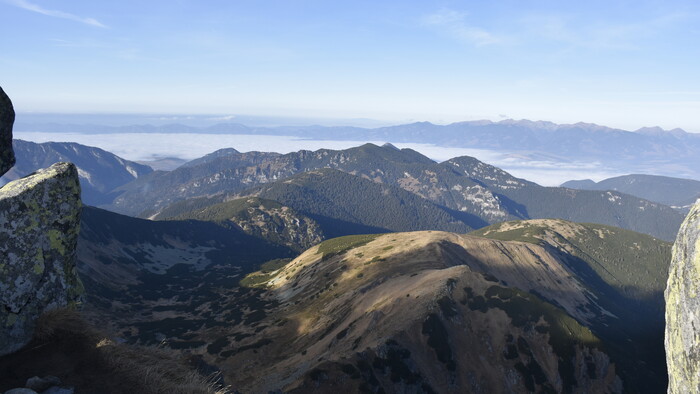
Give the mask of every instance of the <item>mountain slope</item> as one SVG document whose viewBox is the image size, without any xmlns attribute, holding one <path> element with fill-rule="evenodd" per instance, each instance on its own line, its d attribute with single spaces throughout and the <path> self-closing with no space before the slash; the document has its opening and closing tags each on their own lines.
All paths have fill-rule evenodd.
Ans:
<svg viewBox="0 0 700 394">
<path fill-rule="evenodd" d="M 604 225 L 574 223 L 561 220 L 531 220 L 496 224 L 469 234 L 501 240 L 527 242 L 555 249 L 570 271 L 584 280 L 587 288 L 597 295 L 598 304 L 619 318 L 611 322 L 603 320 L 590 326 L 594 332 L 608 338 L 612 344 L 611 351 L 629 355 L 633 354 L 654 370 L 658 380 L 665 380 L 665 365 L 663 361 L 664 321 L 664 291 L 670 263 L 671 243 L 658 240 L 646 235 Z M 618 348 L 619 344 L 629 342 L 626 348 Z"/>
<path fill-rule="evenodd" d="M 617 177 L 609 178 L 596 183 L 590 180 L 582 181 L 569 181 L 560 186 L 576 189 L 593 190 L 612 190 L 617 191 L 678 208 L 687 211 L 692 204 L 700 197 L 700 181 L 685 179 L 660 176 L 637 174 L 633 174 Z"/>
<path fill-rule="evenodd" d="M 501 223 L 477 230 L 469 234 L 500 240 L 528 242 L 540 245 L 550 245 L 581 259 L 608 285 L 614 287 L 616 291 L 630 299 L 643 300 L 653 297 L 660 303 L 666 284 L 665 278 L 668 274 L 668 268 L 671 243 L 658 240 L 646 235 L 614 227 L 595 224 L 585 224 L 553 219 L 544 219 Z M 630 264 L 635 264 L 634 270 L 629 270 Z"/>
<path fill-rule="evenodd" d="M 426 229 L 433 229 L 464 232 L 479 226 L 482 222 L 476 218 L 455 211 L 451 211 L 396 187 L 380 184 L 339 171 L 330 169 L 321 169 L 296 175 L 285 180 L 264 185 L 244 191 L 243 194 L 274 200 L 292 208 L 316 220 L 328 237 L 369 232 L 406 231 Z"/>
<path fill-rule="evenodd" d="M 219 289 L 237 289 L 237 283 L 245 274 L 258 268 L 264 262 L 272 259 L 294 256 L 293 250 L 249 235 L 237 228 L 220 226 L 214 223 L 191 220 L 183 221 L 152 221 L 134 218 L 91 207 L 84 207 L 81 218 L 81 226 L 77 251 L 78 259 L 77 266 L 88 295 L 86 309 L 101 325 L 116 321 L 121 323 L 151 321 L 159 315 L 169 322 L 167 310 L 189 315 L 205 302 L 223 302 Z M 164 331 L 157 331 L 153 322 L 142 325 L 135 323 L 135 329 L 128 331 L 116 331 L 121 337 L 148 342 L 156 341 Z M 207 315 L 210 319 L 203 319 L 199 324 L 215 325 L 216 316 Z"/>
<path fill-rule="evenodd" d="M 527 218 L 559 218 L 572 221 L 598 223 L 627 229 L 647 234 L 668 241 L 673 240 L 682 220 L 682 215 L 672 208 L 622 193 L 611 191 L 590 191 L 538 186 L 534 187 L 504 191 L 504 195 L 523 205 L 527 213 Z"/>
<path fill-rule="evenodd" d="M 86 146 L 75 143 L 65 143 L 49 142 L 40 144 L 14 139 L 13 146 L 17 161 L 15 165 L 2 179 L 6 181 L 17 179 L 32 173 L 41 168 L 47 167 L 57 162 L 73 162 L 78 169 L 82 192 L 82 199 L 86 204 L 97 205 L 110 203 L 116 195 L 111 195 L 112 190 L 152 172 L 150 167 L 123 159 L 111 153 L 98 148 Z"/>
<path fill-rule="evenodd" d="M 175 202 L 192 197 L 222 194 L 234 195 L 257 185 L 275 183 L 302 172 L 325 168 L 333 168 L 377 183 L 396 186 L 454 211 L 459 211 L 475 219 L 468 222 L 473 227 L 515 219 L 548 218 L 552 217 L 585 222 L 594 222 L 626 228 L 669 240 L 673 238 L 683 217 L 671 208 L 617 192 L 579 191 L 563 188 L 547 188 L 515 177 L 502 170 L 470 157 L 458 157 L 438 164 L 410 149 L 398 150 L 394 148 L 366 144 L 359 147 L 339 151 L 321 150 L 315 152 L 303 151 L 261 159 L 260 164 L 218 169 L 206 163 L 190 168 L 182 168 L 167 174 L 153 174 L 153 178 L 143 178 L 122 187 L 124 193 L 117 198 L 111 208 L 125 213 L 152 216 Z M 225 160 L 226 155 L 213 160 Z"/>
<path fill-rule="evenodd" d="M 651 391 L 665 387 L 664 363 L 650 363 L 651 355 L 629 344 L 646 334 L 620 322 L 629 315 L 615 315 L 602 297 L 621 294 L 596 285 L 600 278 L 581 268 L 571 268 L 582 260 L 555 245 L 490 240 L 471 236 L 437 232 L 414 232 L 336 238 L 315 246 L 279 270 L 265 276 L 266 299 L 280 304 L 265 311 L 269 318 L 261 321 L 259 334 L 240 340 L 229 339 L 216 353 L 229 380 L 245 391 L 287 390 L 301 392 L 368 389 L 389 392 L 424 391 L 478 391 L 487 389 L 491 392 L 566 391 L 602 392 Z M 235 332 L 252 332 L 256 327 L 235 326 Z M 629 258 L 626 269 L 637 270 Z"/>
<path fill-rule="evenodd" d="M 371 144 L 366 144 L 359 147 L 338 151 L 323 149 L 314 152 L 302 151 L 281 155 L 274 153 L 248 152 L 242 153 L 229 149 L 220 150 L 183 166 L 169 173 L 159 173 L 148 179 L 130 184 L 119 189 L 123 194 L 116 198 L 110 208 L 116 212 L 144 217 L 151 216 L 172 203 L 186 198 L 216 194 L 222 192 L 235 193 L 257 185 L 276 181 L 299 173 L 322 168 L 334 168 L 346 171 L 365 174 L 371 178 L 379 174 L 383 168 L 416 164 L 429 164 L 434 162 L 414 151 L 406 149 L 399 151 L 389 148 L 381 148 Z"/>
<path fill-rule="evenodd" d="M 617 192 L 576 191 L 564 188 L 545 187 L 517 178 L 498 168 L 484 163 L 474 158 L 465 156 L 451 159 L 435 165 L 432 170 L 425 170 L 417 175 L 407 174 L 396 181 L 404 187 L 450 208 L 470 212 L 476 208 L 479 216 L 484 217 L 490 224 L 515 219 L 556 218 L 580 222 L 592 222 L 615 226 L 653 235 L 666 240 L 672 240 L 683 217 L 669 207 Z"/>
<path fill-rule="evenodd" d="M 218 151 L 199 159 L 189 162 L 170 172 L 157 171 L 151 174 L 114 190 L 118 195 L 107 208 L 115 212 L 136 216 L 147 217 L 157 213 L 160 209 L 182 199 L 210 194 L 223 190 L 240 190 L 249 186 L 269 181 L 264 175 L 261 177 L 255 166 L 264 164 L 271 160 L 274 161 L 279 153 L 253 152 L 240 153 L 231 149 L 224 149 L 225 154 L 219 155 Z"/>
</svg>

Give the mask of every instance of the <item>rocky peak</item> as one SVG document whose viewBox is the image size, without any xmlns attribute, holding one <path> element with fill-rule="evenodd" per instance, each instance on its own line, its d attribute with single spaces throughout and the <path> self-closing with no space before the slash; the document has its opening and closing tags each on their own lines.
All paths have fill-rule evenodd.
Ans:
<svg viewBox="0 0 700 394">
<path fill-rule="evenodd" d="M 666 300 L 666 333 L 665 337 L 666 355 L 669 378 L 668 393 L 681 393 L 700 392 L 700 234 L 700 201 L 697 201 L 687 216 L 680 229 L 673 248 L 673 254 L 665 296 Z"/>
</svg>

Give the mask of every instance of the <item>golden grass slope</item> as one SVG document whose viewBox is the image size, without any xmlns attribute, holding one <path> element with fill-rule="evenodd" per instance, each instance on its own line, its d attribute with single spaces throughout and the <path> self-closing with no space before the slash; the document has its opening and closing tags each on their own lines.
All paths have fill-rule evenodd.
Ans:
<svg viewBox="0 0 700 394">
<path fill-rule="evenodd" d="M 560 391 L 576 383 L 579 389 L 618 391 L 623 386 L 606 354 L 598 349 L 601 341 L 577 321 L 586 322 L 599 307 L 582 284 L 575 279 L 560 260 L 539 245 L 521 242 L 509 242 L 436 231 L 423 231 L 377 235 L 340 237 L 311 248 L 286 265 L 256 283 L 280 304 L 275 310 L 271 310 L 255 337 L 230 345 L 228 359 L 219 360 L 226 377 L 244 392 L 261 392 L 280 389 L 306 392 L 330 390 L 334 387 L 360 390 L 362 384 L 374 384 L 388 392 L 411 391 L 425 386 L 440 392 L 489 390 L 493 392 L 527 392 L 536 388 Z M 360 368 L 366 360 L 390 363 L 387 347 L 410 353 L 409 373 L 384 375 Z M 504 360 L 503 350 L 515 346 L 513 340 L 522 344 L 511 359 Z M 355 367 L 362 378 L 350 379 L 346 376 Z M 587 375 L 584 359 L 598 372 Z M 535 381 L 524 368 L 538 371 Z"/>
</svg>

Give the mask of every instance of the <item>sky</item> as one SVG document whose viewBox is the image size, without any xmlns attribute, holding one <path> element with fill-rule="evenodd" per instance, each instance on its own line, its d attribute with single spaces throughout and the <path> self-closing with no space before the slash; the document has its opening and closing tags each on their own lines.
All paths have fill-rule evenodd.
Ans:
<svg viewBox="0 0 700 394">
<path fill-rule="evenodd" d="M 582 121 L 631 130 L 651 125 L 700 132 L 700 3 L 696 1 L 527 1 L 523 0 L 501 1 L 364 1 L 242 0 L 216 1 L 172 0 L 166 1 L 0 0 L 0 84 L 12 99 L 18 114 L 34 112 L 71 113 L 136 113 L 249 115 L 351 119 L 364 118 L 399 123 L 424 120 L 439 123 L 481 119 L 526 119 L 570 123 Z"/>
</svg>

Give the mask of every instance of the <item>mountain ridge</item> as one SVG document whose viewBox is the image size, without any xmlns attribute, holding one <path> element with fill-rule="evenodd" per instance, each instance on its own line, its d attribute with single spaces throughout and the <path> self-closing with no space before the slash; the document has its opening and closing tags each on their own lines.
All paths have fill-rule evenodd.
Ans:
<svg viewBox="0 0 700 394">
<path fill-rule="evenodd" d="M 700 181 L 689 179 L 660 176 L 643 174 L 632 174 L 609 178 L 596 182 L 590 180 L 570 181 L 564 183 L 560 186 L 577 189 L 588 190 L 613 190 L 618 191 L 663 204 L 668 205 L 680 210 L 685 213 L 689 210 L 690 206 L 700 197 Z"/>
<path fill-rule="evenodd" d="M 278 182 L 301 173 L 327 168 L 334 169 L 381 184 L 397 187 L 448 209 L 478 218 L 485 224 L 517 219 L 557 217 L 580 222 L 597 222 L 645 232 L 666 239 L 672 239 L 682 219 L 680 214 L 663 205 L 616 192 L 580 191 L 570 189 L 543 187 L 523 179 L 517 178 L 498 168 L 484 163 L 472 157 L 464 156 L 437 163 L 415 151 L 408 149 L 397 150 L 366 143 L 358 147 L 342 150 L 321 149 L 313 152 L 304 150 L 283 155 L 266 156 L 255 152 L 256 162 L 241 160 L 241 153 L 222 156 L 196 166 L 181 168 L 168 173 L 154 173 L 120 188 L 121 195 L 108 208 L 121 213 L 151 217 L 177 201 L 198 197 L 222 195 L 220 202 L 225 198 L 245 194 L 244 190 Z M 472 228 L 478 222 L 469 222 Z"/>
<path fill-rule="evenodd" d="M 76 143 L 56 142 L 48 142 L 39 144 L 18 139 L 14 139 L 13 146 L 16 158 L 16 164 L 2 177 L 2 181 L 9 181 L 20 178 L 55 163 L 64 161 L 74 163 L 77 167 L 82 189 L 82 198 L 87 204 L 96 205 L 106 204 L 112 201 L 115 195 L 111 193 L 114 189 L 140 177 L 147 175 L 153 171 L 150 167 L 124 159 L 100 148 L 92 147 Z"/>
<path fill-rule="evenodd" d="M 329 386 L 339 388 L 344 375 L 338 371 L 360 371 L 356 379 L 391 392 L 408 390 L 411 385 L 424 385 L 440 393 L 452 382 L 463 390 L 481 387 L 519 392 L 543 390 L 555 381 L 564 386 L 551 386 L 556 391 L 572 390 L 570 384 L 591 384 L 587 390 L 621 392 L 623 388 L 634 391 L 650 387 L 665 387 L 664 363 L 643 364 L 652 359 L 642 346 L 633 350 L 627 341 L 615 336 L 628 330 L 636 331 L 634 324 L 608 335 L 600 330 L 608 325 L 619 326 L 618 318 L 606 310 L 600 299 L 605 294 L 579 271 L 572 271 L 568 262 L 550 246 L 511 241 L 501 241 L 435 231 L 335 238 L 308 250 L 288 264 L 266 275 L 261 284 L 280 305 L 282 314 L 292 321 L 277 329 L 262 331 L 269 340 L 257 355 L 232 353 L 226 361 L 235 379 L 243 379 L 243 387 L 254 391 L 280 389 L 279 385 L 265 385 L 250 373 L 263 368 L 263 375 L 290 376 L 281 380 L 282 389 L 306 392 Z M 506 389 L 506 378 L 486 384 L 481 367 L 471 363 L 468 354 L 474 353 L 489 358 L 493 351 L 482 348 L 478 338 L 489 338 L 497 349 L 508 349 L 508 335 L 481 319 L 490 315 L 490 307 L 506 312 L 510 319 L 498 324 L 517 327 L 521 318 L 511 312 L 534 309 L 532 334 L 525 337 L 530 346 L 549 346 L 537 339 L 537 318 L 550 321 L 547 314 L 563 310 L 575 319 L 557 318 L 583 350 L 590 346 L 586 358 L 597 374 L 567 377 L 565 345 L 549 351 L 559 355 L 560 378 L 551 380 L 556 366 L 528 384 L 527 371 L 523 380 Z M 407 366 L 382 370 L 381 365 L 388 363 L 392 352 L 405 354 L 397 359 Z M 655 349 L 663 351 L 663 327 L 653 338 Z M 607 390 L 591 382 L 591 376 L 607 376 L 607 380 Z M 521 361 L 526 365 L 532 360 L 545 370 L 543 358 L 532 354 Z M 281 339 L 291 330 L 302 336 L 291 344 Z M 465 364 L 476 379 L 464 382 L 460 377 Z M 362 366 L 362 359 L 375 366 L 375 381 Z M 244 359 L 256 365 L 248 372 L 237 368 Z M 499 370 L 507 368 L 509 357 L 519 358 L 515 354 L 498 360 Z M 440 332 L 446 342 L 430 339 L 433 332 Z M 279 360 L 271 360 L 265 354 L 287 354 Z M 518 342 L 519 331 L 514 327 L 510 339 Z M 511 311 L 506 302 L 523 302 Z M 279 341 L 295 348 L 286 351 L 280 348 Z M 550 324 L 547 329 L 552 336 L 559 329 Z M 259 342 L 260 336 L 236 346 Z M 663 321 L 662 314 L 655 313 L 654 322 Z M 623 377 L 620 382 L 611 384 L 617 374 Z M 585 226 L 558 221 L 566 226 Z M 642 331 L 637 331 L 634 337 L 647 335 Z M 665 244 L 666 255 L 670 253 L 670 244 Z M 462 355 L 457 349 L 473 350 Z M 611 356 L 610 361 L 604 361 L 603 353 Z M 609 345 L 620 342 L 621 349 Z M 546 228 L 551 222 L 541 221 Z M 636 270 L 628 261 L 627 268 Z M 460 372 L 450 375 L 452 368 Z M 398 379 L 400 368 L 405 372 Z M 627 314 L 618 317 L 626 321 Z M 646 383 L 634 382 L 642 378 Z"/>
</svg>

